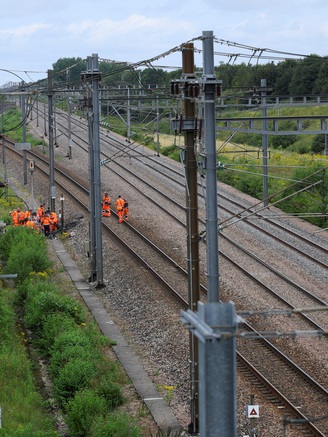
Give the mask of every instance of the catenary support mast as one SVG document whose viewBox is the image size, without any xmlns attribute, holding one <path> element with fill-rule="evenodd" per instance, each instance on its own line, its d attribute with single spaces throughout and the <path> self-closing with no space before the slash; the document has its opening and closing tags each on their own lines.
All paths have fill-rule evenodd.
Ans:
<svg viewBox="0 0 328 437">
<path fill-rule="evenodd" d="M 49 146 L 49 167 L 50 189 L 50 207 L 51 211 L 55 211 L 55 200 L 56 196 L 54 178 L 54 126 L 53 103 L 53 97 L 54 93 L 53 88 L 53 71 L 48 69 L 48 114 Z"/>
<path fill-rule="evenodd" d="M 102 241 L 102 222 L 101 199 L 100 157 L 100 121 L 99 98 L 99 84 L 101 75 L 99 71 L 99 63 L 97 54 L 93 54 L 92 56 L 87 58 L 87 71 L 81 74 L 82 78 L 91 85 L 92 97 L 87 99 L 88 113 L 89 139 L 89 181 L 90 203 L 90 244 L 91 266 L 91 273 L 90 280 L 97 280 L 97 287 L 103 287 L 103 264 Z"/>
<path fill-rule="evenodd" d="M 204 134 L 206 155 L 204 165 L 206 172 L 206 215 L 207 274 L 208 280 L 207 285 L 208 303 L 198 302 L 198 312 L 186 311 L 181 313 L 181 319 L 198 339 L 199 369 L 199 428 L 201 437 L 235 437 L 237 432 L 236 417 L 236 344 L 235 336 L 236 328 L 236 316 L 233 302 L 223 303 L 219 301 L 218 248 L 216 160 L 216 142 L 215 105 L 216 91 L 220 81 L 216 79 L 214 68 L 213 31 L 205 31 L 203 35 L 203 54 L 204 70 L 201 82 L 203 91 L 204 109 Z"/>
<path fill-rule="evenodd" d="M 184 92 L 185 98 L 183 102 L 185 150 L 186 195 L 187 246 L 189 307 L 192 311 L 196 310 L 199 297 L 199 243 L 198 220 L 198 198 L 197 175 L 197 162 L 195 152 L 195 133 L 196 129 L 195 122 L 195 101 L 190 95 L 190 91 L 196 78 L 194 68 L 194 47 L 192 43 L 184 45 L 182 52 L 182 82 L 184 86 Z M 191 408 L 191 422 L 189 426 L 189 432 L 192 434 L 198 434 L 199 420 L 198 369 L 198 342 L 196 337 L 190 332 L 190 376 Z"/>
</svg>

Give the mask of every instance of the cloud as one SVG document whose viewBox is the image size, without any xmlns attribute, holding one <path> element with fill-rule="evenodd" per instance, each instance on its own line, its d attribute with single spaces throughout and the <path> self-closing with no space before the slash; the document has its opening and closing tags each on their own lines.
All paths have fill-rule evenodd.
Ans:
<svg viewBox="0 0 328 437">
<path fill-rule="evenodd" d="M 139 35 L 149 36 L 149 33 L 153 33 L 160 34 L 163 30 L 167 31 L 168 27 L 173 29 L 177 23 L 173 23 L 171 19 L 155 18 L 148 18 L 142 15 L 134 14 L 121 21 L 114 21 L 109 19 L 105 19 L 97 21 L 91 20 L 86 20 L 79 23 L 73 23 L 67 26 L 66 31 L 76 38 L 85 38 L 88 43 L 101 43 L 111 44 L 112 40 L 122 37 L 131 37 L 131 34 L 135 36 Z M 191 25 L 185 22 L 179 22 L 178 25 L 179 31 L 183 30 L 191 32 Z M 131 43 L 134 41 L 132 38 Z"/>
<path fill-rule="evenodd" d="M 50 25 L 52 24 L 37 23 L 33 23 L 31 24 L 15 28 L 11 28 L 3 29 L 0 30 L 0 35 L 3 36 L 8 36 L 16 38 L 20 38 L 29 37 L 36 33 L 40 30 L 43 29 L 47 29 L 53 26 Z"/>
</svg>

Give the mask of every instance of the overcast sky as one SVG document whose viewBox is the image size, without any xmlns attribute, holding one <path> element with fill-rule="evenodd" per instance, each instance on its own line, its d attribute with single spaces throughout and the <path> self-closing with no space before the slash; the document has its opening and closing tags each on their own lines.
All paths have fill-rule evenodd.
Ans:
<svg viewBox="0 0 328 437">
<path fill-rule="evenodd" d="M 289 53 L 328 55 L 328 0 L 128 0 L 58 0 L 54 1 L 38 0 L 7 0 L 1 2 L 0 50 L 0 85 L 10 81 L 19 81 L 15 75 L 1 70 L 10 70 L 27 82 L 46 77 L 46 73 L 59 58 L 74 57 L 84 58 L 96 52 L 101 59 L 109 59 L 119 61 L 137 62 L 155 57 L 183 43 L 201 35 L 203 31 L 212 31 L 217 39 L 259 48 L 268 48 Z M 181 52 L 164 58 L 156 63 L 165 66 L 181 67 Z M 227 45 L 215 44 L 215 50 L 225 52 L 229 50 Z M 227 62 L 228 58 L 215 56 L 215 66 L 221 61 Z M 195 41 L 195 47 L 201 48 L 201 41 Z M 233 49 L 234 53 L 240 49 Z M 197 66 L 201 66 L 201 59 Z"/>
</svg>

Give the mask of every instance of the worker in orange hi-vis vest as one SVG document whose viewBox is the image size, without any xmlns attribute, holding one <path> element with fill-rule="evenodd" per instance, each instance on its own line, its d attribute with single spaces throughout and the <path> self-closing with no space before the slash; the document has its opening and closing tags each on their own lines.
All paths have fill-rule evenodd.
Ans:
<svg viewBox="0 0 328 437">
<path fill-rule="evenodd" d="M 45 205 L 43 204 L 41 204 L 39 208 L 37 210 L 37 218 L 40 223 L 41 221 L 41 220 L 45 213 Z"/>
<path fill-rule="evenodd" d="M 25 226 L 29 228 L 34 229 L 37 231 L 38 231 L 38 226 L 37 222 L 33 220 L 31 216 L 29 217 L 28 217 L 27 221 L 25 225 Z"/>
<path fill-rule="evenodd" d="M 110 206 L 111 204 L 111 200 L 109 195 L 108 192 L 105 191 L 102 200 L 102 216 L 105 217 L 110 217 L 111 215 Z"/>
<path fill-rule="evenodd" d="M 42 228 L 44 232 L 44 234 L 47 238 L 50 234 L 50 227 L 51 223 L 50 218 L 48 213 L 47 213 L 42 217 L 41 222 Z"/>
<path fill-rule="evenodd" d="M 52 232 L 58 230 L 58 222 L 59 220 L 57 215 L 56 212 L 51 212 L 49 216 L 50 218 L 50 232 Z"/>
<path fill-rule="evenodd" d="M 27 220 L 26 219 L 26 215 L 24 211 L 18 210 L 17 209 L 18 213 L 18 219 L 19 225 L 24 226 Z"/>
<path fill-rule="evenodd" d="M 32 211 L 33 210 L 29 209 L 25 211 L 25 217 L 27 220 L 30 216 L 31 218 L 32 212 Z"/>
<path fill-rule="evenodd" d="M 128 221 L 129 219 L 129 208 L 128 203 L 125 199 L 123 207 L 123 217 L 125 221 Z"/>
<path fill-rule="evenodd" d="M 120 223 L 123 222 L 123 210 L 124 204 L 125 202 L 123 198 L 119 195 L 115 203 L 119 221 Z"/>
<path fill-rule="evenodd" d="M 13 227 L 14 226 L 19 226 L 18 210 L 13 210 L 15 211 L 10 212 L 10 214 L 12 218 Z"/>
</svg>

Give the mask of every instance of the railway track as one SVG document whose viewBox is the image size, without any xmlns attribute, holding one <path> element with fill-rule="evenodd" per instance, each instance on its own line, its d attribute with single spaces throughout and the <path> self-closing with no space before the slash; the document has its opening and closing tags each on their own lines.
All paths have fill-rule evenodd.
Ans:
<svg viewBox="0 0 328 437">
<path fill-rule="evenodd" d="M 328 268 L 328 240 L 319 238 L 312 235 L 310 237 L 300 233 L 297 229 L 284 225 L 275 218 L 275 214 L 268 208 L 262 208 L 260 204 L 248 205 L 236 201 L 219 192 L 218 199 L 219 216 L 223 211 L 225 215 L 220 221 L 228 227 L 237 222 L 242 220 L 245 225 L 264 234 L 270 239 L 274 239 L 297 254 L 326 269 Z M 118 157 L 126 158 L 141 162 L 143 166 L 156 176 L 157 185 L 161 181 L 160 174 L 165 182 L 170 181 L 182 190 L 185 188 L 184 173 L 173 164 L 169 164 L 164 160 L 160 161 L 154 153 L 139 151 L 133 144 L 128 146 L 124 140 L 115 135 L 111 136 L 107 133 L 101 136 L 102 142 L 110 148 L 107 152 L 105 148 L 102 149 L 102 158 L 108 161 L 111 171 L 116 171 L 110 163 L 115 163 L 119 171 L 124 171 L 125 175 L 131 173 L 131 186 L 138 175 L 134 172 L 129 170 L 128 166 L 119 162 Z M 174 211 L 178 208 L 185 212 L 185 206 L 181 204 L 181 197 L 174 198 L 174 194 L 171 190 L 167 199 L 174 207 Z M 205 187 L 199 182 L 200 215 L 205 214 L 204 209 L 205 204 L 204 193 Z M 149 186 L 146 181 L 142 182 L 153 190 L 153 199 L 159 194 L 162 199 L 165 195 L 161 187 Z M 80 134 L 75 144 L 82 148 L 81 142 L 85 141 Z M 76 124 L 80 130 L 85 126 L 79 119 Z M 204 218 L 199 220 L 201 225 L 205 223 Z M 61 124 L 62 129 L 65 129 L 65 124 Z M 222 205 L 222 199 L 227 205 Z M 257 219 L 258 223 L 253 221 Z"/>
<path fill-rule="evenodd" d="M 169 195 L 168 197 L 167 195 L 167 199 L 163 199 L 161 202 L 157 202 L 161 205 L 162 210 L 166 210 L 165 214 L 167 214 L 169 218 L 170 217 L 180 221 L 180 222 L 179 226 L 183 227 L 183 222 L 182 215 L 185 214 L 185 208 L 177 202 L 173 203 L 174 204 L 173 209 L 176 212 L 172 212 L 172 206 L 167 211 L 165 207 L 165 202 L 169 202 L 171 200 L 172 203 L 172 200 Z M 158 270 L 167 270 L 170 272 L 169 277 L 173 276 L 171 274 L 173 270 L 178 270 L 178 266 L 177 268 L 178 263 L 172 259 L 171 259 L 170 263 L 170 267 L 161 268 Z M 294 417 L 302 417 L 303 412 L 302 414 L 299 409 L 297 404 L 294 410 L 291 414 L 296 416 Z M 314 428 L 309 431 L 311 433 L 309 434 L 303 434 L 306 435 L 326 435 L 324 434 L 320 434 L 321 431 Z M 150 265 L 149 261 L 145 260 L 144 259 L 144 263 L 145 269 L 150 270 Z M 186 302 L 185 296 L 180 301 L 180 305 L 184 306 L 185 307 L 186 306 Z M 63 183 L 62 189 L 68 192 L 67 189 L 67 185 L 68 185 L 67 181 Z M 169 288 L 167 284 L 168 280 L 164 278 L 162 282 L 162 283 L 165 287 Z M 176 209 L 178 209 L 178 207 L 181 212 L 180 217 L 181 215 L 181 219 L 178 219 Z M 150 198 L 149 202 L 154 196 L 153 191 L 150 191 L 149 195 L 147 196 Z M 126 223 L 123 227 L 125 232 L 125 229 L 132 228 L 132 226 L 127 224 Z M 150 187 L 146 189 L 138 189 L 141 191 L 145 191 L 150 190 L 154 187 Z M 312 424 L 303 425 L 308 428 L 308 429 L 312 427 Z M 293 407 L 290 405 L 287 407 L 289 411 L 291 411 Z M 120 236 L 118 237 L 122 237 L 122 227 L 120 227 Z M 131 237 L 129 233 L 129 236 L 126 236 L 127 240 L 131 240 Z M 186 285 L 182 285 L 180 289 L 186 289 Z M 240 353 L 240 358 L 238 357 L 240 363 L 243 359 Z M 138 262 L 142 263 L 142 257 L 140 257 Z M 87 199 L 87 193 L 84 194 L 84 199 Z M 255 359 L 256 358 L 252 357 L 249 361 L 253 360 L 255 363 Z M 157 174 L 158 172 L 158 168 L 159 164 L 157 164 L 156 171 Z M 136 243 L 136 247 L 140 246 L 140 242 Z M 250 368 L 251 364 L 249 363 L 246 367 Z M 281 374 L 286 373 L 282 369 Z M 159 260 L 154 263 L 158 265 Z M 261 378 L 260 376 L 257 378 L 261 379 L 263 378 L 263 374 Z M 274 391 L 272 387 L 271 386 L 270 391 Z M 72 191 L 72 196 L 76 197 Z M 111 166 L 110 170 L 113 171 L 113 169 Z M 148 157 L 147 157 L 146 159 L 153 159 Z M 287 379 L 291 379 L 290 375 Z M 136 156 L 134 156 L 133 159 L 136 159 Z M 57 175 L 56 176 L 56 184 L 57 182 Z M 121 246 L 124 243 L 120 242 Z M 181 294 L 178 291 L 177 295 Z M 141 160 L 146 158 L 140 158 Z M 160 176 L 163 178 L 164 180 L 164 176 Z M 175 283 L 175 280 L 171 281 Z M 301 381 L 302 377 L 301 375 L 300 379 Z M 57 174 L 57 170 L 56 169 L 56 174 Z M 133 184 L 133 182 L 129 183 Z M 162 251 L 160 250 L 158 253 Z M 269 361 L 272 359 L 271 357 Z M 298 403 L 296 400 L 296 404 Z M 133 247 L 132 250 L 134 251 Z M 300 383 L 299 381 L 298 386 Z M 127 250 L 129 250 L 128 247 Z M 257 349 L 257 347 L 254 348 Z M 158 196 L 158 191 L 157 194 Z M 327 397 L 326 400 L 327 402 Z"/>
</svg>

